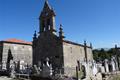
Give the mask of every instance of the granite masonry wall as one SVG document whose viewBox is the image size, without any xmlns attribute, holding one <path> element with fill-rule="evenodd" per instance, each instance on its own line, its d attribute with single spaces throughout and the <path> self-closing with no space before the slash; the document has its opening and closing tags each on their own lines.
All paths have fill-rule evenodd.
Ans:
<svg viewBox="0 0 120 80">
<path fill-rule="evenodd" d="M 70 76 L 74 76 L 76 73 L 76 68 L 77 62 L 78 60 L 82 62 L 86 61 L 85 60 L 85 54 L 84 47 L 79 45 L 72 44 L 64 42 L 63 43 L 63 50 L 64 64 L 64 71 L 66 75 Z M 87 48 L 87 55 L 88 61 L 92 61 L 93 60 L 92 55 L 92 49 L 91 48 Z"/>
<path fill-rule="evenodd" d="M 8 55 L 8 51 L 10 48 L 13 56 L 13 60 L 17 62 L 18 61 L 23 61 L 28 64 L 31 65 L 32 65 L 32 46 L 30 45 L 21 44 L 7 43 L 3 43 L 3 47 L 2 58 L 2 62 L 5 61 L 6 63 Z"/>
</svg>

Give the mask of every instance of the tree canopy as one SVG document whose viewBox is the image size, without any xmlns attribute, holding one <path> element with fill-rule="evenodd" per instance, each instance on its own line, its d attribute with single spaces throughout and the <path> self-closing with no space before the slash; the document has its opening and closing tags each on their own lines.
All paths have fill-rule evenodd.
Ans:
<svg viewBox="0 0 120 80">
<path fill-rule="evenodd" d="M 101 61 L 102 59 L 102 61 L 106 59 L 109 59 L 116 54 L 116 50 L 114 48 L 108 49 L 110 50 L 106 50 L 102 48 L 101 49 L 97 49 L 93 50 L 93 58 L 97 61 Z"/>
</svg>

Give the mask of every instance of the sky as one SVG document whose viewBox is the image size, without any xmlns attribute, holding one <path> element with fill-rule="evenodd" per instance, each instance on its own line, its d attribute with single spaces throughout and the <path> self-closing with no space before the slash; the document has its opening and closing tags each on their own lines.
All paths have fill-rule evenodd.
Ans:
<svg viewBox="0 0 120 80">
<path fill-rule="evenodd" d="M 120 45 L 120 0 L 48 0 L 50 5 L 53 7 L 56 13 L 56 27 L 58 32 L 59 26 L 61 23 L 63 26 L 63 30 L 66 38 L 65 39 L 73 41 L 79 43 L 83 44 L 84 40 L 86 40 L 88 44 L 88 46 L 91 42 L 93 44 L 93 48 L 110 48 L 115 46 L 113 45 L 117 44 L 119 47 Z M 35 30 L 39 31 L 39 21 L 38 19 L 41 11 L 43 7 L 44 3 L 45 0 L 0 0 L 0 40 L 4 40 L 6 39 L 13 38 L 20 39 L 28 41 L 32 41 L 32 38 Z"/>
</svg>

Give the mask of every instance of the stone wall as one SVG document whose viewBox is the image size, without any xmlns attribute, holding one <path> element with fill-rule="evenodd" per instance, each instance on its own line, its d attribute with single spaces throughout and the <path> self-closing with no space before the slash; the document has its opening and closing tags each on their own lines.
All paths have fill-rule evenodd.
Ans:
<svg viewBox="0 0 120 80">
<path fill-rule="evenodd" d="M 87 48 L 87 60 L 89 61 L 93 61 L 93 56 L 92 49 L 91 48 Z"/>
<path fill-rule="evenodd" d="M 17 61 L 21 60 L 19 61 L 24 61 L 26 63 L 30 65 L 32 64 L 32 46 L 30 45 L 19 44 L 9 43 L 3 43 L 3 51 L 2 55 L 3 53 L 2 60 L 3 61 L 7 62 L 5 61 L 7 61 L 8 51 L 10 48 L 13 56 L 13 60 L 17 62 Z"/>
<path fill-rule="evenodd" d="M 84 46 L 77 45 L 64 42 L 63 43 L 63 49 L 64 63 L 65 74 L 69 76 L 72 76 L 76 74 L 76 68 L 77 62 L 78 60 L 82 62 L 86 61 L 85 60 L 85 55 Z M 92 61 L 93 60 L 92 53 L 92 49 L 91 48 L 87 48 L 87 53 L 88 55 L 87 56 L 88 60 Z"/>
</svg>

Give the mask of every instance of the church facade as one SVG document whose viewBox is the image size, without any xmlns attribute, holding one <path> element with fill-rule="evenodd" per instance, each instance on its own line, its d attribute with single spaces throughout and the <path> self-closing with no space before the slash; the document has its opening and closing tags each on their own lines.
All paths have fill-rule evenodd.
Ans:
<svg viewBox="0 0 120 80">
<path fill-rule="evenodd" d="M 76 69 L 77 61 L 86 62 L 93 61 L 92 46 L 87 46 L 86 41 L 82 44 L 76 43 L 65 39 L 62 26 L 61 24 L 59 30 L 59 35 L 57 35 L 57 33 L 55 23 L 55 17 L 56 15 L 54 11 L 46 0 L 42 11 L 39 17 L 39 35 L 36 34 L 36 32 L 34 33 L 33 40 L 33 58 L 33 65 L 39 65 L 44 64 L 46 58 L 49 58 L 49 63 L 53 64 L 52 65 L 53 70 L 59 72 L 60 74 L 60 72 L 68 76 L 72 76 L 76 74 Z"/>
</svg>

